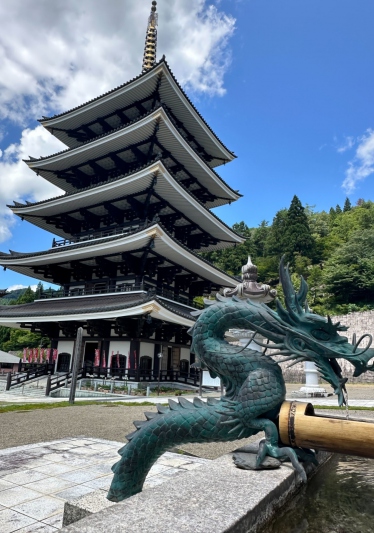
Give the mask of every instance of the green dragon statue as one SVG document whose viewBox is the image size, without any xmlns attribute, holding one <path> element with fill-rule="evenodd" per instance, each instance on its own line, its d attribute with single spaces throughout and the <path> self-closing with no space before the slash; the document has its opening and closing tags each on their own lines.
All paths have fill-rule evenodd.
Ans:
<svg viewBox="0 0 374 533">
<path fill-rule="evenodd" d="M 280 444 L 276 422 L 286 391 L 281 368 L 270 356 L 249 349 L 231 345 L 224 340 L 225 333 L 231 328 L 250 329 L 268 339 L 273 354 L 284 356 L 282 360 L 292 362 L 313 361 L 326 381 L 330 383 L 338 396 L 339 406 L 345 403 L 345 382 L 336 358 L 344 358 L 355 366 L 355 377 L 374 368 L 369 362 L 374 355 L 374 350 L 370 348 L 372 336 L 365 335 L 351 345 L 346 338 L 338 333 L 348 329 L 311 312 L 306 301 L 308 287 L 303 278 L 297 294 L 292 284 L 288 267 L 282 258 L 280 266 L 280 277 L 285 297 L 285 308 L 277 299 L 275 312 L 264 304 L 234 297 L 226 298 L 217 295 L 217 301 L 207 301 L 208 306 L 205 310 L 193 313 L 199 317 L 190 331 L 193 337 L 191 350 L 196 356 L 196 366 L 209 370 L 212 377 L 220 376 L 226 389 L 226 395 L 219 400 L 209 398 L 206 403 L 196 397 L 192 403 L 180 397 L 179 402 L 169 400 L 169 407 L 157 406 L 158 412 L 145 412 L 146 421 L 134 421 L 136 431 L 126 437 L 130 442 L 120 450 L 121 460 L 113 466 L 114 477 L 107 498 L 112 501 L 119 502 L 141 491 L 147 474 L 158 457 L 171 447 L 185 443 L 228 441 L 249 437 L 263 431 L 266 437 L 261 441 L 256 463 L 259 468 L 267 455 L 276 458 L 287 456 L 305 482 L 305 471 L 298 459 L 316 461 L 311 451 L 284 447 Z M 369 337 L 369 342 L 363 350 L 359 351 L 359 346 L 365 337 Z"/>
</svg>

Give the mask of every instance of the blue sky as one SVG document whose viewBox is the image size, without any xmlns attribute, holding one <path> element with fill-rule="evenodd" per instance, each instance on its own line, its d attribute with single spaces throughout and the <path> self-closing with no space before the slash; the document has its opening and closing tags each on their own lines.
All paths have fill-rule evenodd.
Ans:
<svg viewBox="0 0 374 533">
<path fill-rule="evenodd" d="M 358 198 L 373 199 L 374 149 L 374 123 L 372 101 L 374 78 L 372 65 L 374 54 L 372 25 L 374 9 L 373 0 L 255 0 L 219 1 L 212 7 L 202 0 L 159 0 L 159 58 L 164 52 L 170 65 L 203 115 L 227 146 L 239 156 L 235 162 L 218 169 L 223 178 L 245 196 L 234 204 L 217 209 L 216 214 L 230 224 L 243 220 L 250 226 L 256 226 L 263 220 L 271 221 L 276 211 L 289 205 L 295 193 L 304 204 L 314 205 L 318 211 L 344 203 L 347 193 L 353 204 Z M 98 0 L 91 0 L 91 13 L 68 13 L 76 8 L 73 1 L 56 1 L 52 9 L 46 0 L 35 0 L 33 12 L 40 25 L 48 27 L 60 21 L 53 31 L 62 38 L 57 48 L 43 46 L 39 37 L 16 37 L 29 21 L 16 10 L 22 8 L 22 0 L 4 0 L 4 7 L 0 7 L 0 17 L 7 17 L 8 26 L 14 25 L 14 39 L 0 36 L 0 58 L 5 57 L 7 61 L 0 64 L 0 80 L 11 79 L 0 97 L 0 195 L 3 206 L 12 199 L 39 199 L 51 196 L 56 192 L 35 181 L 35 175 L 21 166 L 19 159 L 29 149 L 32 157 L 57 152 L 58 144 L 48 140 L 34 122 L 41 115 L 64 110 L 127 80 L 140 71 L 146 22 L 149 6 L 130 0 L 113 0 L 105 19 Z M 53 236 L 8 217 L 0 208 L 4 229 L 0 224 L 0 250 L 32 251 L 49 247 Z M 37 283 L 7 270 L 0 273 L 0 287 Z M 57 8 L 62 10 L 60 17 L 55 16 Z M 87 32 L 83 36 L 78 21 Z M 31 49 L 31 59 L 26 56 Z"/>
</svg>

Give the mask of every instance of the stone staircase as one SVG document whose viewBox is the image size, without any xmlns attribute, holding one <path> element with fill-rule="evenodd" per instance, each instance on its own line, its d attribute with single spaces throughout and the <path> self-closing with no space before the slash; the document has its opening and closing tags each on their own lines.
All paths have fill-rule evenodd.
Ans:
<svg viewBox="0 0 374 533">
<path fill-rule="evenodd" d="M 16 385 L 11 387 L 7 392 L 6 387 L 6 380 L 0 380 L 0 394 L 2 399 L 5 400 L 8 396 L 12 397 L 23 398 L 46 398 L 46 389 L 48 377 L 43 375 L 32 380 L 24 382 L 23 384 Z M 67 397 L 70 395 L 68 393 Z"/>
<path fill-rule="evenodd" d="M 13 396 L 36 397 L 41 397 L 39 398 L 45 397 L 45 385 L 40 385 L 38 386 L 29 384 L 31 385 L 26 385 L 18 387 L 14 387 L 7 391 L 6 392 L 5 387 L 2 389 L 0 388 L 1 393 L 7 396 Z"/>
</svg>

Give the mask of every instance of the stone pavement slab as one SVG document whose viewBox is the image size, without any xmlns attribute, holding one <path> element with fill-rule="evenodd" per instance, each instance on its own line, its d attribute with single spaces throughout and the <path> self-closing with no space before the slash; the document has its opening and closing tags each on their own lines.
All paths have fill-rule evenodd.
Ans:
<svg viewBox="0 0 374 533">
<path fill-rule="evenodd" d="M 57 441 L 45 442 L 0 450 L 0 533 L 51 533 L 61 528 L 65 501 L 88 495 L 98 491 L 104 500 L 113 476 L 110 468 L 119 459 L 118 450 L 124 443 L 100 439 L 79 437 L 62 439 Z M 145 485 L 145 489 L 161 484 L 193 468 L 197 468 L 210 461 L 208 460 L 167 452 L 159 460 L 148 475 Z"/>
</svg>

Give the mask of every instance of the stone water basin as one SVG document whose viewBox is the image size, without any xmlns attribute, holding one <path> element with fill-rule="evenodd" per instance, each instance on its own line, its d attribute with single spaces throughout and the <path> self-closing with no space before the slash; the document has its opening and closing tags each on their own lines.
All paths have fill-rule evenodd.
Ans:
<svg viewBox="0 0 374 533">
<path fill-rule="evenodd" d="M 372 533 L 374 529 L 374 459 L 339 455 L 334 455 L 330 461 L 309 481 L 308 486 L 303 488 L 281 512 L 272 524 L 266 526 L 265 533 Z"/>
</svg>

